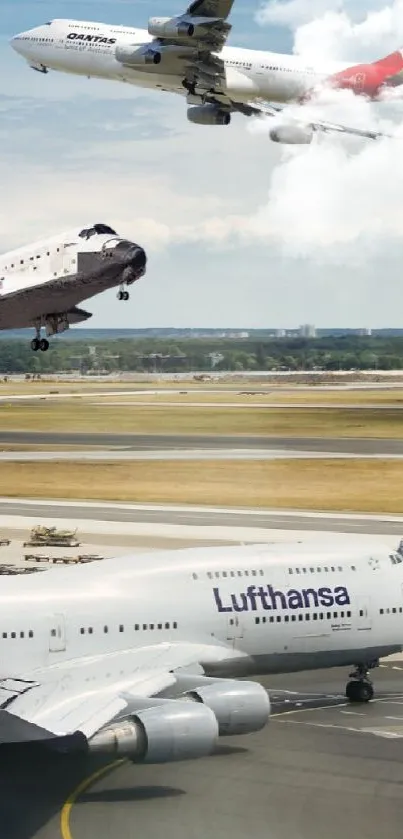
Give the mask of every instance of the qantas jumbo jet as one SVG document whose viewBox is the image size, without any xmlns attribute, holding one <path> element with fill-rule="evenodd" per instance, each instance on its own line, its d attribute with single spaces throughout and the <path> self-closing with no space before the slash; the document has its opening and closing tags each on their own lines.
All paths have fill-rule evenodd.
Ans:
<svg viewBox="0 0 403 839">
<path fill-rule="evenodd" d="M 378 555 L 346 549 L 329 551 L 329 546 L 284 544 L 217 548 L 198 548 L 131 556 L 31 576 L 3 578 L 0 593 L 0 744 L 36 740 L 57 748 L 126 755 L 136 762 L 155 763 L 199 757 L 212 752 L 218 736 L 243 734 L 261 729 L 269 719 L 270 705 L 266 691 L 257 682 L 238 678 L 333 666 L 355 666 L 345 693 L 352 702 L 367 702 L 374 694 L 367 672 L 383 657 L 402 650 L 403 554 L 401 547 Z"/>
<path fill-rule="evenodd" d="M 0 330 L 33 327 L 36 334 L 31 343 L 32 351 L 45 351 L 50 347 L 47 338 L 41 338 L 41 328 L 45 328 L 48 337 L 66 330 L 69 326 L 87 320 L 92 314 L 79 308 L 78 304 L 110 288 L 119 286 L 118 299 L 129 300 L 127 287 L 142 276 L 146 269 L 146 254 L 140 246 L 121 237 L 108 225 L 99 223 L 76 229 L 52 238 L 34 243 L 0 256 Z"/>
<path fill-rule="evenodd" d="M 150 18 L 147 31 L 131 27 L 73 20 L 54 20 L 15 36 L 11 42 L 14 49 L 24 57 L 33 69 L 46 73 L 51 69 L 97 78 L 118 80 L 140 86 L 187 95 L 189 121 L 205 125 L 229 125 L 232 112 L 240 112 L 248 116 L 266 116 L 277 117 L 269 136 L 273 141 L 283 143 L 310 143 L 315 132 L 335 131 L 375 139 L 382 135 L 377 132 L 321 121 L 280 119 L 283 103 L 304 102 L 322 86 L 351 89 L 354 93 L 378 99 L 386 88 L 400 85 L 403 80 L 403 51 L 399 51 L 371 64 L 326 63 L 316 66 L 294 56 L 224 46 L 232 27 L 227 21 L 235 0 L 195 0 L 184 14 L 171 18 Z"/>
</svg>

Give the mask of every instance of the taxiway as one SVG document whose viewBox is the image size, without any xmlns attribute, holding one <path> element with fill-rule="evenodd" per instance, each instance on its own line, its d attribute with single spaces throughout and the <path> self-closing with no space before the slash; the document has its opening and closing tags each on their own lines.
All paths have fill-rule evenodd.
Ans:
<svg viewBox="0 0 403 839">
<path fill-rule="evenodd" d="M 0 449 L 2 444 L 12 445 L 53 446 L 101 447 L 105 450 L 112 448 L 128 449 L 138 451 L 200 450 L 271 450 L 306 452 L 308 456 L 316 452 L 326 453 L 353 454 L 362 456 L 373 455 L 403 455 L 403 439 L 302 437 L 230 435 L 177 435 L 114 433 L 102 433 L 11 431 L 0 430 Z"/>
<path fill-rule="evenodd" d="M 268 678 L 263 681 L 270 692 L 273 716 L 265 731 L 245 737 L 222 739 L 214 755 L 198 761 L 164 766 L 136 766 L 125 760 L 112 767 L 105 762 L 61 757 L 53 758 L 26 750 L 4 753 L 0 766 L 0 819 L 6 839 L 91 839 L 108 839 L 112 836 L 128 839 L 141 835 L 142 839 L 205 839 L 206 834 L 222 839 L 243 839 L 252 832 L 255 839 L 315 839 L 349 837 L 400 839 L 403 816 L 403 764 L 401 757 L 403 730 L 403 669 L 395 662 L 374 672 L 377 700 L 358 708 L 347 705 L 343 693 L 346 674 L 342 669 Z"/>
</svg>

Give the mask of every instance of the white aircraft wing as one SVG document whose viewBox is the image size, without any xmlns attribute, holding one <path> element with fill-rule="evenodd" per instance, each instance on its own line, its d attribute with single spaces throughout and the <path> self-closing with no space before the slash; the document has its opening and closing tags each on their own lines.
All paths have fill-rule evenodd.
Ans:
<svg viewBox="0 0 403 839">
<path fill-rule="evenodd" d="M 196 672 L 203 673 L 203 664 L 209 664 L 233 657 L 236 652 L 226 645 L 161 643 L 154 646 L 68 661 L 33 673 L 0 681 L 0 743 L 48 739 L 63 737 L 80 733 L 89 738 L 118 716 L 123 717 L 130 714 L 130 705 L 144 698 L 155 696 L 175 683 L 175 671 L 196 666 Z"/>
<path fill-rule="evenodd" d="M 328 122 L 324 120 L 311 120 L 307 118 L 306 122 L 302 120 L 296 120 L 293 118 L 286 123 L 292 128 L 292 126 L 309 129 L 315 132 L 321 132 L 325 133 L 336 132 L 342 134 L 347 134 L 375 140 L 384 137 L 388 137 L 393 136 L 380 132 L 357 128 L 336 123 Z M 238 103 L 234 101 L 231 102 L 232 109 L 248 116 L 260 116 L 279 117 L 284 111 L 284 107 L 270 104 L 260 100 L 248 103 Z"/>
</svg>

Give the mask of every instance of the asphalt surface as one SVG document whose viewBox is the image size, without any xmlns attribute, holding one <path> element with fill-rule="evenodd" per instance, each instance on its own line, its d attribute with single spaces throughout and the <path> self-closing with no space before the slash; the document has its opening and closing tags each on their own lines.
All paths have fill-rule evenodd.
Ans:
<svg viewBox="0 0 403 839">
<path fill-rule="evenodd" d="M 282 530 L 298 530 L 383 535 L 394 535 L 403 536 L 403 524 L 401 519 L 390 516 L 351 516 L 318 514 L 288 513 L 277 511 L 234 510 L 219 508 L 204 508 L 134 505 L 102 504 L 88 504 L 39 501 L 31 501 L 0 499 L 0 516 L 13 516 L 66 519 L 79 521 L 86 520 L 105 522 L 133 522 L 175 525 L 260 528 Z"/>
<path fill-rule="evenodd" d="M 389 665 L 374 672 L 376 700 L 366 706 L 347 706 L 343 695 L 347 673 L 344 669 L 276 677 L 263 680 L 271 695 L 273 717 L 267 729 L 254 735 L 221 740 L 215 755 L 198 761 L 160 766 L 138 766 L 125 762 L 88 787 L 76 800 L 70 812 L 69 825 L 71 839 L 134 839 L 206 839 L 243 839 L 251 834 L 256 839 L 334 839 L 360 837 L 367 839 L 401 839 L 403 818 L 403 669 Z M 11 839 L 54 839 L 59 836 L 62 805 L 78 785 L 104 763 L 60 756 L 56 758 L 23 750 L 3 753 L 0 763 L 0 817 L 3 836 Z"/>
<path fill-rule="evenodd" d="M 218 449 L 189 449 L 138 451 L 131 449 L 82 450 L 20 451 L 12 451 L 0 452 L 0 461 L 7 462 L 58 462 L 62 461 L 73 462 L 103 462 L 160 461 L 250 461 L 299 460 L 313 459 L 320 460 L 360 460 L 364 459 L 380 460 L 403 460 L 403 454 L 369 454 L 364 456 L 357 454 L 330 452 L 316 452 L 296 451 L 289 449 Z"/>
<path fill-rule="evenodd" d="M 137 451 L 207 449 L 260 449 L 304 451 L 308 453 L 315 452 L 332 452 L 363 455 L 370 454 L 387 454 L 394 455 L 403 454 L 403 429 L 401 440 L 370 438 L 331 438 L 254 436 L 170 435 L 153 434 L 149 435 L 142 434 L 88 433 L 9 431 L 0 430 L 0 444 L 48 445 L 88 447 L 99 446 L 106 449 L 115 447 L 131 449 Z"/>
</svg>

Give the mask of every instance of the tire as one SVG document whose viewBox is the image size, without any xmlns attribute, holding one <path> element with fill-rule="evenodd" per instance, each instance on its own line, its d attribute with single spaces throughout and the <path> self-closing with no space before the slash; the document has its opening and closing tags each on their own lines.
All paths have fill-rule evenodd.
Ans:
<svg viewBox="0 0 403 839">
<path fill-rule="evenodd" d="M 40 342 L 39 339 L 35 338 L 33 339 L 32 340 L 30 346 L 31 346 L 31 350 L 35 352 L 39 350 L 40 346 Z"/>
<path fill-rule="evenodd" d="M 40 342 L 40 349 L 42 352 L 46 352 L 49 348 L 49 342 L 46 338 L 42 338 Z"/>
<path fill-rule="evenodd" d="M 351 702 L 366 703 L 372 699 L 374 694 L 373 686 L 368 682 L 355 680 L 348 683 L 346 687 L 346 696 Z"/>
</svg>

